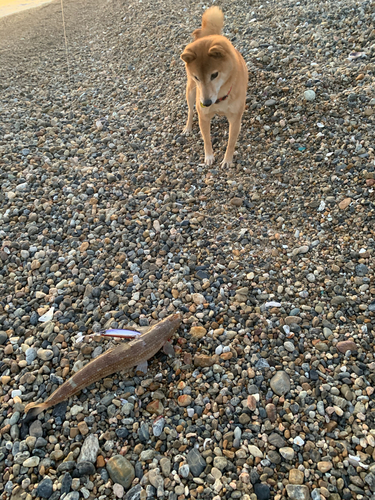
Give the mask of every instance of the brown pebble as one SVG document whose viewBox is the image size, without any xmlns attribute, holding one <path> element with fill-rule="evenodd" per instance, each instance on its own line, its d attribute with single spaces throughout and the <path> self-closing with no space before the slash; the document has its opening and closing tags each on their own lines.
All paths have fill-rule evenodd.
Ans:
<svg viewBox="0 0 375 500">
<path fill-rule="evenodd" d="M 5 346 L 4 350 L 4 354 L 7 356 L 13 354 L 13 345 L 11 344 L 9 344 Z"/>
<path fill-rule="evenodd" d="M 289 472 L 289 480 L 290 484 L 299 484 L 299 485 L 303 484 L 304 480 L 304 473 L 301 471 L 297 469 L 291 469 Z"/>
<path fill-rule="evenodd" d="M 190 334 L 192 337 L 192 339 L 190 340 L 194 341 L 198 340 L 205 336 L 205 335 L 207 332 L 207 331 L 204 327 L 200 326 L 193 326 L 190 330 Z"/>
<path fill-rule="evenodd" d="M 177 400 L 179 406 L 184 407 L 186 407 L 190 405 L 192 401 L 192 397 L 190 395 L 184 394 L 185 395 L 180 395 Z"/>
<path fill-rule="evenodd" d="M 254 395 L 249 395 L 247 398 L 247 404 L 248 408 L 252 411 L 255 411 L 257 404 L 256 397 L 255 399 Z"/>
<path fill-rule="evenodd" d="M 80 246 L 80 252 L 84 252 L 88 249 L 89 245 L 89 242 L 83 242 Z"/>
<path fill-rule="evenodd" d="M 272 403 L 270 403 L 266 405 L 266 412 L 269 419 L 272 423 L 276 421 L 277 415 L 276 406 Z"/>
<path fill-rule="evenodd" d="M 215 357 L 213 357 L 201 354 L 196 354 L 194 357 L 194 366 L 199 367 L 209 367 L 213 365 L 216 361 Z"/>
<path fill-rule="evenodd" d="M 338 342 L 336 347 L 341 353 L 345 353 L 349 350 L 353 352 L 353 351 L 357 351 L 358 349 L 356 345 L 353 341 L 348 340 L 346 341 Z"/>
<path fill-rule="evenodd" d="M 85 421 L 82 421 L 78 423 L 78 428 L 80 433 L 84 436 L 89 433 L 89 429 Z"/>
<path fill-rule="evenodd" d="M 345 199 L 341 201 L 338 205 L 339 209 L 341 210 L 345 210 L 350 204 L 352 200 L 351 198 L 345 198 Z"/>
<path fill-rule="evenodd" d="M 146 411 L 147 411 L 152 414 L 160 415 L 163 413 L 164 409 L 163 405 L 160 400 L 155 400 L 151 402 L 146 406 Z"/>
<path fill-rule="evenodd" d="M 317 467 L 320 472 L 324 473 L 329 471 L 333 466 L 332 462 L 328 461 L 320 461 L 322 462 L 318 462 Z"/>
<path fill-rule="evenodd" d="M 70 438 L 74 439 L 79 433 L 79 431 L 78 427 L 72 427 L 70 430 Z"/>
<path fill-rule="evenodd" d="M 230 200 L 230 204 L 233 206 L 240 207 L 242 206 L 243 202 L 242 198 L 235 197 Z"/>
</svg>

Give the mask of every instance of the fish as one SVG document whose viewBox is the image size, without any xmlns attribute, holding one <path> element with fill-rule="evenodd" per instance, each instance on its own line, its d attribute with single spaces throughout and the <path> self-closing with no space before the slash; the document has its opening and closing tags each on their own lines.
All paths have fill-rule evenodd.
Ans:
<svg viewBox="0 0 375 500">
<path fill-rule="evenodd" d="M 176 332 L 180 325 L 182 320 L 181 314 L 177 313 L 171 315 L 157 323 L 146 332 L 138 336 L 130 342 L 125 344 L 120 344 L 115 347 L 110 349 L 91 361 L 79 370 L 59 387 L 42 403 L 29 403 L 25 408 L 26 417 L 28 421 L 34 418 L 43 411 L 71 397 L 90 385 L 103 378 L 107 377 L 116 372 L 127 371 L 136 366 L 144 364 L 158 352 L 172 335 Z"/>
</svg>

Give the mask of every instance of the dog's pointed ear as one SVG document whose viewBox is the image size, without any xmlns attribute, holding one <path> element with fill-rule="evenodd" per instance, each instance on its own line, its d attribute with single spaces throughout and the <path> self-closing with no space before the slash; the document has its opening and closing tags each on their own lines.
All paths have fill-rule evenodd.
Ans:
<svg viewBox="0 0 375 500">
<path fill-rule="evenodd" d="M 180 56 L 183 61 L 188 64 L 195 60 L 196 58 L 197 57 L 195 52 L 194 52 L 190 49 L 185 49 L 181 56 Z"/>
<path fill-rule="evenodd" d="M 225 48 L 221 45 L 219 44 L 215 44 L 210 48 L 208 52 L 209 56 L 213 57 L 214 58 L 223 58 L 226 56 L 226 52 Z"/>
<path fill-rule="evenodd" d="M 195 30 L 194 30 L 192 34 L 192 38 L 193 36 L 194 40 L 197 40 L 199 38 L 201 38 L 202 29 L 200 28 Z"/>
</svg>

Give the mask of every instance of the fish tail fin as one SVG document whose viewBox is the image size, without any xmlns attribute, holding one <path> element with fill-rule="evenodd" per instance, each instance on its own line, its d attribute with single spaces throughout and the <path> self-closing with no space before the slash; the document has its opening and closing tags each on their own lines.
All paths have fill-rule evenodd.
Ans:
<svg viewBox="0 0 375 500">
<path fill-rule="evenodd" d="M 50 405 L 46 402 L 42 402 L 44 403 L 29 403 L 25 408 L 25 412 L 30 419 L 34 418 L 42 412 L 47 409 L 48 409 Z"/>
</svg>

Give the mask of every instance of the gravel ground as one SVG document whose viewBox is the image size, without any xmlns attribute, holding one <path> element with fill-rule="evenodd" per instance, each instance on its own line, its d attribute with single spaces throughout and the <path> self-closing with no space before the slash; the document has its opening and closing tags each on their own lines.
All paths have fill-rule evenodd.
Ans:
<svg viewBox="0 0 375 500">
<path fill-rule="evenodd" d="M 225 16 L 225 33 L 241 51 L 249 67 L 248 105 L 233 167 L 224 171 L 219 167 L 228 140 L 226 119 L 214 119 L 212 129 L 217 165 L 203 166 L 203 145 L 196 120 L 192 137 L 181 136 L 187 113 L 184 68 L 179 56 L 208 5 L 194 2 L 64 0 L 69 62 L 68 73 L 59 2 L 0 20 L 0 176 L 0 404 L 0 489 L 3 499 L 102 500 L 186 499 L 303 500 L 375 499 L 375 418 L 374 149 L 374 87 L 375 19 L 373 2 L 335 1 L 269 2 L 221 1 Z M 43 400 L 75 371 L 116 341 L 76 343 L 80 332 L 86 335 L 103 328 L 150 325 L 176 310 L 183 314 L 183 324 L 173 341 L 175 356 L 156 355 L 146 376 L 115 374 L 25 424 L 23 409 L 29 401 Z M 53 306 L 52 321 L 38 321 Z"/>
</svg>

